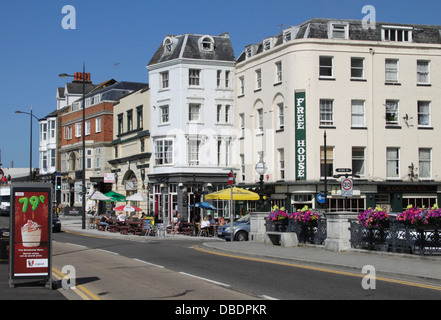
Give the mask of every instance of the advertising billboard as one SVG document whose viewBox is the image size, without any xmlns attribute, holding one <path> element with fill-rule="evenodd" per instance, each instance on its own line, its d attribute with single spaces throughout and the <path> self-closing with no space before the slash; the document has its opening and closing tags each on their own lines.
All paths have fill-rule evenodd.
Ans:
<svg viewBox="0 0 441 320">
<path fill-rule="evenodd" d="M 52 193 L 52 185 L 45 183 L 18 183 L 12 184 L 11 191 L 10 243 L 10 259 L 9 276 L 10 286 L 13 286 L 13 280 L 18 279 L 47 279 L 50 285 L 51 273 L 51 257 L 52 201 L 51 197 Z"/>
</svg>

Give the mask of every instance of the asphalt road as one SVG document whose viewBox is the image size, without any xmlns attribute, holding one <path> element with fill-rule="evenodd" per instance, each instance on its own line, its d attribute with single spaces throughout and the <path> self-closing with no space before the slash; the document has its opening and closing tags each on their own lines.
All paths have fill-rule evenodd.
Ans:
<svg viewBox="0 0 441 320">
<path fill-rule="evenodd" d="M 441 292 L 402 284 L 377 281 L 375 289 L 363 289 L 362 278 L 328 270 L 305 266 L 301 267 L 284 262 L 272 260 L 254 259 L 207 252 L 201 248 L 200 240 L 150 238 L 143 242 L 120 239 L 112 239 L 61 232 L 53 234 L 53 262 L 54 272 L 60 286 L 65 285 L 67 290 L 60 288 L 58 291 L 70 299 L 131 300 L 141 299 L 198 301 L 203 300 L 228 300 L 241 301 L 253 299 L 308 300 L 412 300 L 441 299 Z M 72 276 L 77 286 L 72 290 L 65 274 Z M 0 282 L 0 299 L 4 290 L 4 282 Z M 0 228 L 4 223 L 4 217 L 0 222 Z"/>
<path fill-rule="evenodd" d="M 204 292 L 196 299 L 237 299 L 235 294 L 244 294 L 243 298 L 294 300 L 308 299 L 357 300 L 374 299 L 378 300 L 411 299 L 441 299 L 441 292 L 432 290 L 385 282 L 377 281 L 375 289 L 363 289 L 362 278 L 334 272 L 305 267 L 299 267 L 281 262 L 256 259 L 241 259 L 232 256 L 209 253 L 199 249 L 200 241 L 176 240 L 163 240 L 155 238 L 146 242 L 141 242 L 80 236 L 73 234 L 61 233 L 53 235 L 57 247 L 60 242 L 74 244 L 69 250 L 77 251 L 72 257 L 73 265 L 77 264 L 79 268 L 93 269 L 95 264 L 101 265 L 92 276 L 99 277 L 106 269 L 113 275 L 112 280 L 118 288 L 126 288 L 117 293 L 105 288 L 94 288 L 96 294 L 104 299 L 106 295 L 113 298 L 137 297 L 141 298 L 141 292 L 151 283 L 155 283 L 163 294 L 148 295 L 149 298 L 175 298 L 172 293 L 166 293 L 168 289 L 179 285 L 180 290 L 174 291 L 174 295 L 180 294 L 179 299 L 193 299 L 195 292 L 186 292 L 194 282 L 204 282 L 226 290 L 218 290 L 219 295 L 214 296 Z M 86 252 L 91 256 L 79 264 L 78 252 Z M 140 289 L 131 285 L 125 285 L 127 278 L 135 280 Z M 64 254 L 65 247 L 54 258 L 55 263 Z M 168 281 L 161 288 L 161 280 L 166 282 L 167 278 L 174 279 L 171 285 Z M 68 259 L 62 263 L 69 263 Z"/>
</svg>

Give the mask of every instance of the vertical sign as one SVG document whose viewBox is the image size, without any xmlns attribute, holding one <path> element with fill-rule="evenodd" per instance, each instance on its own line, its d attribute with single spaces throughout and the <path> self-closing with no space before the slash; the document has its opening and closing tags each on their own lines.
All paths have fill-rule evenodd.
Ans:
<svg viewBox="0 0 441 320">
<path fill-rule="evenodd" d="M 14 279 L 40 279 L 47 280 L 47 284 L 51 285 L 51 241 L 52 217 L 51 213 L 52 203 L 52 185 L 47 183 L 17 183 L 12 185 L 11 190 L 10 244 L 10 253 L 9 282 L 12 287 Z"/>
<path fill-rule="evenodd" d="M 306 122 L 305 115 L 306 103 L 306 99 L 305 92 L 295 92 L 295 153 L 296 161 L 295 165 L 296 175 L 296 180 L 306 180 Z"/>
</svg>

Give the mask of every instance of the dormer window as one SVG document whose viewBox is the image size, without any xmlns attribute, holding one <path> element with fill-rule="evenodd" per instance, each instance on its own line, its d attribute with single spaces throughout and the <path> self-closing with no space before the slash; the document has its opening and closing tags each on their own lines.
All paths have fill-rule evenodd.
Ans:
<svg viewBox="0 0 441 320">
<path fill-rule="evenodd" d="M 248 45 L 245 49 L 245 55 L 246 59 L 251 58 L 255 53 L 256 55 L 257 47 L 259 46 L 255 45 Z"/>
<path fill-rule="evenodd" d="M 165 38 L 163 42 L 164 52 L 165 53 L 171 53 L 173 51 L 177 40 L 174 38 L 169 36 Z"/>
<path fill-rule="evenodd" d="M 252 54 L 252 52 L 251 47 L 247 47 L 245 51 L 246 58 L 251 58 Z"/>
<path fill-rule="evenodd" d="M 271 39 L 265 39 L 263 42 L 263 51 L 267 51 L 267 50 L 271 49 Z"/>
<path fill-rule="evenodd" d="M 263 46 L 263 51 L 267 51 L 271 49 L 274 46 L 275 42 L 275 38 L 271 37 L 271 38 L 264 39 L 262 44 Z"/>
<path fill-rule="evenodd" d="M 382 37 L 382 41 L 387 41 L 406 42 L 412 42 L 412 27 L 390 26 L 383 26 L 381 32 Z"/>
<path fill-rule="evenodd" d="M 292 38 L 292 36 L 291 29 L 286 29 L 288 30 L 284 30 L 283 33 L 283 43 L 284 43 L 291 40 Z"/>
<path fill-rule="evenodd" d="M 210 36 L 203 36 L 199 41 L 200 50 L 203 51 L 213 51 L 214 49 L 214 39 Z"/>
<path fill-rule="evenodd" d="M 348 23 L 340 22 L 330 22 L 328 25 L 328 38 L 331 39 L 349 39 L 349 27 Z"/>
</svg>

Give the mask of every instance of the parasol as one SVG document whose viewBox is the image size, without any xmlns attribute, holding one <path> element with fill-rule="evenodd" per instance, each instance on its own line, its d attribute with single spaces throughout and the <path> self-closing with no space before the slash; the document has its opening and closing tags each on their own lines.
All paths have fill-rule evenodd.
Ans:
<svg viewBox="0 0 441 320">
<path fill-rule="evenodd" d="M 128 212 L 143 211 L 139 208 L 131 205 L 122 205 L 124 206 L 119 206 L 114 208 L 113 210 L 116 211 L 126 211 Z"/>
<path fill-rule="evenodd" d="M 260 197 L 257 193 L 240 188 L 236 187 L 233 187 L 231 191 L 231 188 L 224 189 L 213 193 L 211 193 L 205 196 L 205 199 L 227 200 L 231 200 L 231 193 L 232 191 L 233 196 L 233 200 L 258 200 L 261 198 Z"/>
</svg>

